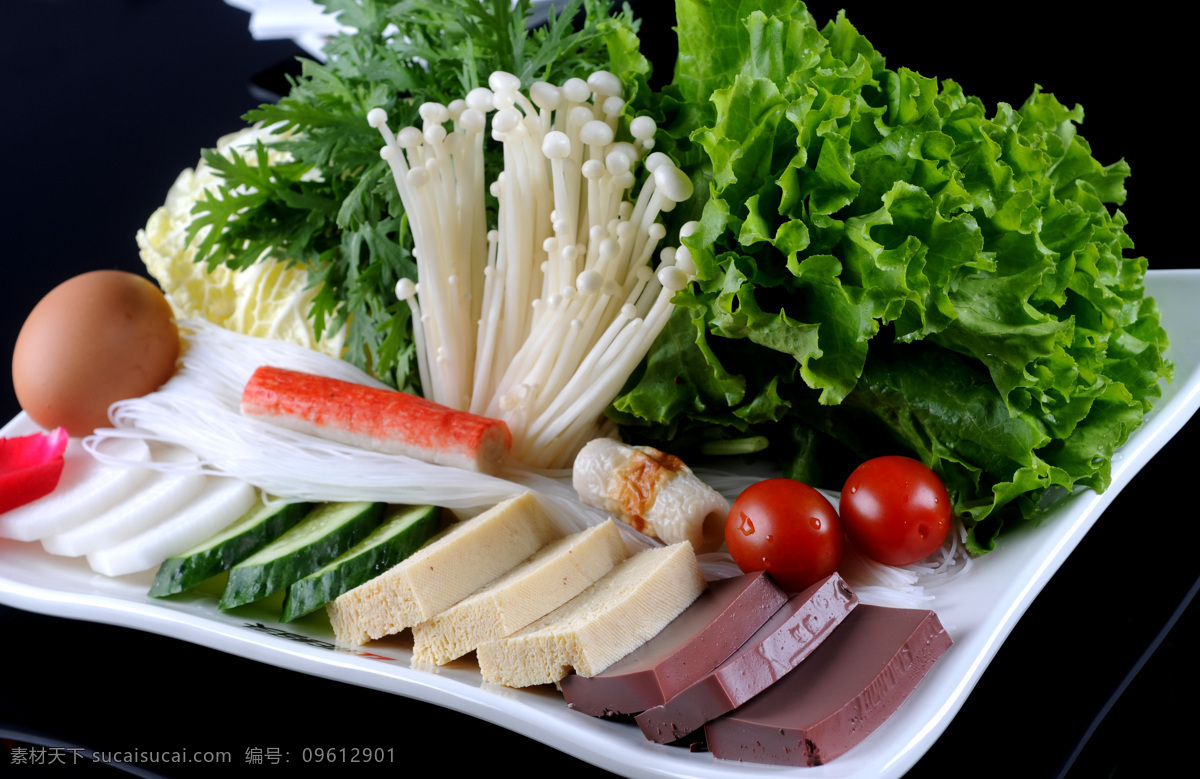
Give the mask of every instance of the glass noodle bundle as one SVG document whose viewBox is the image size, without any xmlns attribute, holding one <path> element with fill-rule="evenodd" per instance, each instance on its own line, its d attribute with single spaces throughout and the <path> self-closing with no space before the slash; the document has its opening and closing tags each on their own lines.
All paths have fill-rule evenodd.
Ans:
<svg viewBox="0 0 1200 779">
<path fill-rule="evenodd" d="M 181 446 L 197 454 L 196 462 L 155 462 L 152 467 L 162 470 L 200 470 L 237 476 L 274 496 L 313 501 L 375 500 L 392 503 L 440 505 L 467 516 L 530 488 L 538 492 L 564 530 L 574 531 L 603 520 L 603 513 L 579 505 L 569 484 L 526 471 L 506 472 L 503 478 L 423 462 L 403 455 L 386 454 L 294 431 L 241 414 L 240 401 L 244 386 L 258 366 L 270 365 L 377 387 L 385 386 L 347 362 L 289 343 L 237 334 L 206 322 L 189 320 L 180 323 L 183 350 L 177 373 L 155 393 L 115 403 L 109 412 L 114 428 L 100 429 L 83 441 L 85 449 L 104 462 L 121 463 L 105 447 L 106 440 L 134 437 Z"/>
</svg>

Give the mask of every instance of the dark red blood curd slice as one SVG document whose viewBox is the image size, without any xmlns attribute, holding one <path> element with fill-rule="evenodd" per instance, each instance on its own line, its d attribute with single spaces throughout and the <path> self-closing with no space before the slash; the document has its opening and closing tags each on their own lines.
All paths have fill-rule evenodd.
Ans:
<svg viewBox="0 0 1200 779">
<path fill-rule="evenodd" d="M 893 714 L 952 642 L 933 611 L 895 609 L 862 605 L 853 611 L 836 631 L 803 663 L 768 690 L 734 712 L 710 722 L 705 729 L 708 746 L 717 758 L 783 765 L 815 766 L 827 763 L 854 747 Z"/>
<path fill-rule="evenodd" d="M 637 716 L 637 722 L 648 739 L 660 743 L 669 743 L 683 738 L 699 729 L 709 720 L 731 711 L 769 687 L 799 664 L 840 624 L 858 603 L 858 599 L 836 572 L 790 598 L 747 642 L 715 669 L 661 705 L 650 708 Z"/>
<path fill-rule="evenodd" d="M 766 573 L 756 572 L 713 582 L 693 604 L 654 638 L 595 677 L 569 676 L 561 682 L 564 697 L 570 707 L 594 716 L 633 714 L 662 703 L 717 666 L 739 647 L 787 601 L 787 596 Z"/>
</svg>

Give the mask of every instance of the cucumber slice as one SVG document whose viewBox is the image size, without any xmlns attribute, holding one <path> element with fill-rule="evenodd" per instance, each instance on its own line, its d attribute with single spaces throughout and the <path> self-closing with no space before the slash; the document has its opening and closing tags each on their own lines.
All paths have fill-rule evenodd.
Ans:
<svg viewBox="0 0 1200 779">
<path fill-rule="evenodd" d="M 162 597 L 188 589 L 211 577 L 229 569 L 280 536 L 299 522 L 313 508 L 311 503 L 290 503 L 275 501 L 269 503 L 259 503 L 232 525 L 211 538 L 177 556 L 168 559 L 163 563 L 149 592 L 149 596 Z"/>
<path fill-rule="evenodd" d="M 394 506 L 389 509 L 382 524 L 358 545 L 319 570 L 293 583 L 288 589 L 284 603 L 281 621 L 288 622 L 319 608 L 340 595 L 387 570 L 412 554 L 437 532 L 440 522 L 440 509 L 433 506 Z"/>
<path fill-rule="evenodd" d="M 228 581 L 219 605 L 221 609 L 228 609 L 262 598 L 286 587 L 330 562 L 359 542 L 381 523 L 384 503 L 352 502 L 322 504 L 312 511 L 298 524 L 279 538 L 230 569 Z"/>
</svg>

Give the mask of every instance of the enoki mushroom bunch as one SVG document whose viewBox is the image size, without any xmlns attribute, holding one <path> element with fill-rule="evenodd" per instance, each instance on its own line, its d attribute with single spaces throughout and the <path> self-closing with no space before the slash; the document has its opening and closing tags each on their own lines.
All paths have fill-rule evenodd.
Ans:
<svg viewBox="0 0 1200 779">
<path fill-rule="evenodd" d="M 514 436 L 513 454 L 528 465 L 543 468 L 567 467 L 583 444 L 606 431 L 603 412 L 661 332 L 672 310 L 671 298 L 696 272 L 686 247 L 659 247 L 667 232 L 658 219 L 692 194 L 692 182 L 663 154 L 652 151 L 655 122 L 644 115 L 628 121 L 628 140 L 617 140 L 625 107 L 620 80 L 604 71 L 557 86 L 537 81 L 525 95 L 516 75 L 493 72 L 488 84 L 447 105 L 427 103 L 418 108 L 423 126 L 390 131 L 384 110 L 375 108 L 367 117 L 386 139 L 381 154 L 390 164 L 413 234 L 419 282 L 400 281 L 396 294 L 412 306 L 419 375 L 427 397 L 445 405 L 505 420 Z M 493 141 L 502 144 L 504 167 L 489 189 L 499 204 L 496 229 L 487 230 L 483 154 L 488 113 Z M 638 164 L 650 171 L 635 199 L 631 196 Z M 686 236 L 696 226 L 689 222 L 680 232 Z"/>
</svg>

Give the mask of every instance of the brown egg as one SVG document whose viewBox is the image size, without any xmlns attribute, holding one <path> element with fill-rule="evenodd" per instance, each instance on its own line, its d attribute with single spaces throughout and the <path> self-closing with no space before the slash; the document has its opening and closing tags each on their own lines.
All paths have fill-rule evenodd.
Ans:
<svg viewBox="0 0 1200 779">
<path fill-rule="evenodd" d="M 102 270 L 75 276 L 52 290 L 33 309 L 19 333 L 13 355 L 12 377 L 17 398 L 24 411 L 43 428 L 64 427 L 72 437 L 88 435 L 96 428 L 109 426 L 107 409 L 114 401 L 141 396 L 158 388 L 173 374 L 180 347 L 178 331 L 169 304 L 156 286 L 144 277 L 120 271 Z"/>
</svg>

